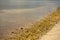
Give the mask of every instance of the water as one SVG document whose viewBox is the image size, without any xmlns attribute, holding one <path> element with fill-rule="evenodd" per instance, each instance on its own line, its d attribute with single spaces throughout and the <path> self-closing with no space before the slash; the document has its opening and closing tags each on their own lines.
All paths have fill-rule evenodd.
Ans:
<svg viewBox="0 0 60 40">
<path fill-rule="evenodd" d="M 21 0 L 0 0 L 0 9 L 29 9 L 30 8 L 40 7 L 40 6 L 50 6 L 53 5 L 54 6 L 60 5 L 60 1 L 57 0 L 57 1 L 38 1 L 38 0 L 37 1 L 21 1 Z M 49 3 L 51 3 L 49 4 Z M 50 5 L 50 4 L 52 4 Z"/>
<path fill-rule="evenodd" d="M 14 29 L 18 27 L 23 26 L 26 24 L 32 23 L 41 18 L 42 18 L 42 16 L 48 15 L 48 13 L 54 10 L 54 8 L 55 10 L 57 6 L 60 6 L 60 1 L 21 1 L 17 0 L 19 1 L 13 0 L 0 0 L 0 10 L 1 8 L 0 13 L 0 22 L 1 20 L 0 25 L 0 35 L 1 37 L 5 35 L 6 37 L 6 33 L 7 34 Z M 2 11 L 1 12 L 1 10 L 2 10 Z"/>
</svg>

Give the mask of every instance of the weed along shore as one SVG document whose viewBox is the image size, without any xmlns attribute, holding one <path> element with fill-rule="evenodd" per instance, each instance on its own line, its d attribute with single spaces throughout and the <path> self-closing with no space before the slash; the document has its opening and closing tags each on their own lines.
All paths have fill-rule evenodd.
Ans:
<svg viewBox="0 0 60 40">
<path fill-rule="evenodd" d="M 40 38 L 53 28 L 53 26 L 59 22 L 60 20 L 60 8 L 59 6 L 56 10 L 56 11 L 53 12 L 47 16 L 42 19 L 40 20 L 42 21 L 38 21 L 32 25 L 31 24 L 31 28 L 22 28 L 15 30 L 17 31 L 11 32 L 11 35 L 3 40 L 38 40 Z"/>
</svg>

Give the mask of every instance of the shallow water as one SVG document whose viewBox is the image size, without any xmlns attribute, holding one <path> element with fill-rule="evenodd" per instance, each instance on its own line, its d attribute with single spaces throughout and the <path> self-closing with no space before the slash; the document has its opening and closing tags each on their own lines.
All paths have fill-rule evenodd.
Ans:
<svg viewBox="0 0 60 40">
<path fill-rule="evenodd" d="M 36 20 L 41 19 L 43 16 L 48 15 L 50 11 L 51 12 L 55 10 L 57 6 L 59 6 L 60 4 L 59 2 L 47 2 L 45 1 L 45 2 L 39 2 L 37 1 L 37 2 L 35 1 L 35 2 L 28 2 L 26 3 L 26 2 L 22 2 L 23 4 L 19 4 L 20 2 L 14 2 L 12 1 L 12 3 L 9 3 L 8 2 L 6 3 L 6 0 L 5 3 L 4 3 L 0 7 L 1 10 L 0 10 L 0 20 L 1 22 L 0 22 L 0 36 L 6 36 L 6 34 L 9 34 L 11 30 L 11 31 L 17 28 L 26 25 L 30 23 L 32 23 L 35 22 Z M 16 4 L 16 3 L 18 3 Z M 3 1 L 2 1 L 3 2 Z M 6 4 L 5 3 L 6 3 Z M 25 4 L 24 4 L 25 3 Z M 18 5 L 17 4 L 18 4 Z"/>
<path fill-rule="evenodd" d="M 48 15 L 50 11 L 50 12 L 55 9 L 54 8 L 53 9 L 49 9 L 49 7 L 41 7 L 41 8 L 39 7 L 39 8 L 34 8 L 34 9 L 25 9 L 25 10 L 23 9 L 22 11 L 17 9 L 17 10 L 2 10 L 3 12 L 0 13 L 0 18 L 1 20 L 0 20 L 1 22 L 0 22 L 0 34 L 2 34 L 4 37 L 6 34 L 9 34 L 11 30 L 11 31 L 19 27 L 29 24 L 34 22 L 37 21 L 37 20 L 42 18 L 42 16 Z M 24 10 L 24 11 L 23 10 Z M 19 12 L 18 12 L 19 11 Z"/>
</svg>

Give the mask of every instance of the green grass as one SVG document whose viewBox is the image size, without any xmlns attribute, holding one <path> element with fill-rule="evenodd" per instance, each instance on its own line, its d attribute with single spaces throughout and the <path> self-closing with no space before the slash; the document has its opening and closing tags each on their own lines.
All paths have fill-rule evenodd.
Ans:
<svg viewBox="0 0 60 40">
<path fill-rule="evenodd" d="M 31 24 L 31 28 L 25 28 L 17 29 L 14 33 L 13 31 L 9 38 L 5 39 L 6 40 L 38 40 L 40 38 L 53 28 L 53 26 L 59 22 L 60 20 L 60 12 L 56 11 L 57 12 L 54 12 L 50 14 L 46 17 L 43 18 L 45 19 L 40 19 L 42 20 L 35 23 L 32 25 Z"/>
</svg>

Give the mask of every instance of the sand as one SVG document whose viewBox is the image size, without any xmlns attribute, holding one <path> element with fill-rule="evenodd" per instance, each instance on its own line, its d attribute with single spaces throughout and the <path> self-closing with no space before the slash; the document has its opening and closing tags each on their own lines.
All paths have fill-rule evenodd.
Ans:
<svg viewBox="0 0 60 40">
<path fill-rule="evenodd" d="M 60 40 L 60 22 L 54 26 L 52 30 L 47 33 L 48 34 L 43 36 L 42 39 L 38 39 L 40 40 Z"/>
</svg>

